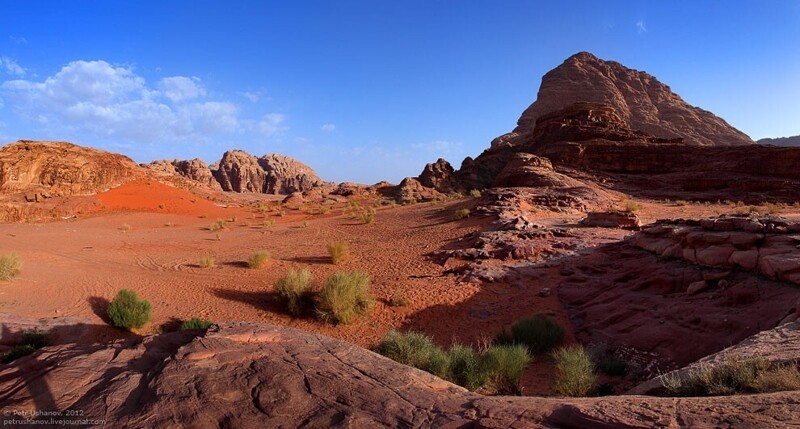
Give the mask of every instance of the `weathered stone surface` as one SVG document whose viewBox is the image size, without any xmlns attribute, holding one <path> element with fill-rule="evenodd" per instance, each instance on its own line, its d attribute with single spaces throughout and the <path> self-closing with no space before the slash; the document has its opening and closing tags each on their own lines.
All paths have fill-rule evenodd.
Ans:
<svg viewBox="0 0 800 429">
<path fill-rule="evenodd" d="M 646 427 L 720 427 L 733 419 L 742 427 L 785 427 L 785 423 L 799 419 L 797 392 L 731 397 L 694 398 L 679 405 L 671 398 L 632 396 L 581 399 L 518 397 L 486 397 L 470 392 L 421 371 L 404 366 L 370 352 L 328 337 L 288 328 L 248 323 L 232 323 L 212 327 L 207 333 L 194 339 L 195 332 L 179 332 L 108 344 L 52 346 L 0 368 L 0 401 L 6 409 L 82 410 L 84 419 L 105 419 L 105 428 L 145 427 L 386 427 L 390 428 L 521 427 L 531 428 Z"/>
<path fill-rule="evenodd" d="M 444 197 L 444 195 L 436 190 L 435 189 L 423 186 L 418 180 L 407 176 L 400 184 L 385 191 L 386 195 L 394 199 L 400 203 L 411 203 L 425 201 L 429 201 Z"/>
<path fill-rule="evenodd" d="M 587 217 L 581 220 L 580 224 L 585 226 L 594 227 L 619 228 L 628 229 L 638 229 L 642 224 L 638 216 L 634 212 L 614 211 L 609 211 L 607 212 L 591 212 L 587 213 Z M 669 243 L 665 241 L 664 244 Z"/>
<path fill-rule="evenodd" d="M 135 162 L 125 156 L 63 142 L 35 141 L 21 140 L 0 148 L 0 190 L 4 193 L 27 192 L 33 201 L 43 192 L 55 195 L 85 195 L 98 193 L 131 180 L 144 177 L 144 173 Z"/>
<path fill-rule="evenodd" d="M 189 179 L 211 189 L 218 190 L 222 189 L 219 183 L 214 177 L 211 170 L 205 162 L 196 158 L 192 160 L 175 160 L 171 161 L 165 160 L 154 161 L 148 164 L 141 165 L 163 175 L 175 175 Z"/>
</svg>

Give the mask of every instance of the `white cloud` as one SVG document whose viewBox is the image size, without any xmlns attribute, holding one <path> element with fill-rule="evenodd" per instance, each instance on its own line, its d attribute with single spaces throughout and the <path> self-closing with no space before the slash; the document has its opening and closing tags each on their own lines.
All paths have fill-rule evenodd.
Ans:
<svg viewBox="0 0 800 429">
<path fill-rule="evenodd" d="M 26 38 L 25 37 L 21 37 L 9 36 L 10 40 L 17 44 L 27 44 L 28 42 Z"/>
<path fill-rule="evenodd" d="M 271 136 L 288 130 L 288 127 L 282 126 L 286 119 L 285 115 L 278 113 L 270 113 L 263 116 L 261 121 L 257 123 L 256 127 L 258 131 L 267 136 Z"/>
<path fill-rule="evenodd" d="M 646 23 L 642 20 L 640 20 L 635 23 L 637 30 L 638 35 L 639 34 L 645 33 L 647 32 Z"/>
<path fill-rule="evenodd" d="M 159 87 L 165 96 L 174 102 L 178 102 L 201 97 L 206 95 L 206 91 L 199 78 L 195 77 L 174 76 L 161 79 L 159 83 Z"/>
<path fill-rule="evenodd" d="M 14 60 L 6 57 L 0 57 L 0 66 L 4 69 L 7 74 L 17 76 L 25 76 L 26 70 L 22 67 Z"/>
<path fill-rule="evenodd" d="M 236 132 L 240 125 L 237 107 L 231 103 L 214 101 L 202 102 L 192 102 L 169 105 L 158 98 L 159 91 L 149 88 L 143 78 L 135 74 L 132 68 L 112 65 L 104 61 L 74 61 L 63 67 L 60 71 L 41 82 L 20 79 L 7 81 L 0 85 L 0 91 L 6 102 L 17 113 L 34 121 L 46 130 L 56 135 L 71 133 L 90 133 L 100 137 L 108 137 L 140 143 L 168 140 L 198 140 L 207 139 L 207 134 Z M 205 94 L 205 90 L 195 78 L 174 77 L 163 79 L 159 83 L 165 96 L 174 102 L 191 99 Z"/>
<path fill-rule="evenodd" d="M 336 128 L 336 125 L 334 124 L 325 124 L 321 126 L 321 131 L 328 133 L 329 133 L 333 132 Z"/>
<path fill-rule="evenodd" d="M 259 94 L 253 92 L 247 91 L 237 93 L 241 96 L 247 99 L 252 103 L 256 103 L 260 98 Z"/>
<path fill-rule="evenodd" d="M 463 144 L 460 142 L 455 142 L 444 140 L 436 140 L 436 141 L 424 143 L 418 143 L 412 144 L 412 148 L 419 150 L 423 150 L 427 152 L 444 155 L 453 154 L 461 154 L 463 151 Z"/>
</svg>

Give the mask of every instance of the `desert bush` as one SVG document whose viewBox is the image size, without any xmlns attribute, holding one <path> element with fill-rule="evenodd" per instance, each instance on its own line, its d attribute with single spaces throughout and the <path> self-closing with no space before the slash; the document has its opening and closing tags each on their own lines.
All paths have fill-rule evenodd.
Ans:
<svg viewBox="0 0 800 429">
<path fill-rule="evenodd" d="M 263 250 L 262 251 L 258 251 L 250 255 L 247 262 L 248 267 L 252 269 L 256 269 L 264 267 L 269 260 L 271 256 L 269 251 Z"/>
<path fill-rule="evenodd" d="M 527 346 L 530 352 L 534 354 L 539 354 L 548 352 L 560 344 L 564 338 L 564 329 L 554 321 L 541 315 L 535 315 L 535 316 L 521 320 L 512 326 L 510 336 L 514 344 L 521 344 Z M 496 341 L 502 339 L 497 337 Z"/>
<path fill-rule="evenodd" d="M 626 200 L 623 207 L 624 211 L 633 213 L 634 212 L 640 211 L 643 207 L 643 206 L 635 201 L 631 200 Z"/>
<path fill-rule="evenodd" d="M 349 246 L 347 242 L 340 241 L 328 242 L 327 249 L 330 256 L 333 264 L 338 264 L 346 259 L 349 255 Z"/>
<path fill-rule="evenodd" d="M 227 227 L 227 223 L 226 221 L 222 219 L 218 219 L 217 221 L 213 223 L 208 226 L 208 230 L 213 231 L 218 231 L 223 230 Z"/>
<path fill-rule="evenodd" d="M 521 345 L 495 345 L 486 350 L 481 357 L 481 366 L 483 375 L 489 384 L 500 394 L 517 394 L 521 393 L 520 380 L 523 370 L 532 359 L 525 346 Z"/>
<path fill-rule="evenodd" d="M 320 319 L 327 322 L 349 324 L 355 316 L 365 314 L 373 304 L 369 295 L 370 279 L 366 274 L 359 272 L 337 272 L 329 276 L 324 287 L 318 294 L 316 309 Z"/>
<path fill-rule="evenodd" d="M 9 350 L 2 354 L 2 358 L 0 360 L 3 364 L 7 364 L 15 360 L 20 358 L 31 354 L 35 351 L 34 347 L 28 344 L 22 344 L 14 346 Z"/>
<path fill-rule="evenodd" d="M 310 225 L 308 221 L 304 221 L 302 225 L 303 227 L 304 228 L 310 227 L 308 226 Z"/>
<path fill-rule="evenodd" d="M 263 221 L 263 226 L 266 227 L 270 227 L 274 224 L 274 220 L 268 219 Z"/>
<path fill-rule="evenodd" d="M 29 331 L 23 332 L 20 342 L 20 344 L 25 345 L 29 345 L 37 349 L 48 346 L 51 342 L 51 338 L 50 333 L 46 331 L 33 330 Z"/>
<path fill-rule="evenodd" d="M 300 270 L 290 269 L 285 276 L 279 279 L 275 285 L 276 292 L 286 301 L 287 308 L 290 314 L 297 316 L 302 314 L 309 298 L 308 294 L 310 286 L 311 274 L 308 269 L 304 268 Z"/>
<path fill-rule="evenodd" d="M 423 370 L 444 378 L 446 378 L 448 366 L 447 355 L 437 346 L 433 342 L 429 337 L 421 333 L 413 332 L 401 333 L 392 329 L 374 349 L 375 352 L 387 357 L 397 362 Z"/>
<path fill-rule="evenodd" d="M 199 261 L 198 263 L 199 267 L 204 268 L 212 268 L 215 266 L 215 262 L 214 258 L 210 257 L 202 257 Z"/>
<path fill-rule="evenodd" d="M 129 224 L 125 223 L 119 228 L 124 231 L 128 231 L 132 230 L 132 226 Z"/>
<path fill-rule="evenodd" d="M 367 224 L 373 223 L 375 219 L 375 211 L 373 209 L 362 212 L 359 216 L 359 218 L 362 223 Z"/>
<path fill-rule="evenodd" d="M 330 208 L 329 206 L 321 206 L 319 209 L 318 213 L 321 214 L 325 214 L 329 213 L 331 209 Z"/>
<path fill-rule="evenodd" d="M 114 326 L 127 329 L 135 328 L 136 329 L 141 328 L 149 320 L 150 314 L 150 303 L 145 300 L 139 300 L 135 292 L 128 289 L 122 289 L 110 303 L 107 312 Z"/>
<path fill-rule="evenodd" d="M 388 305 L 392 307 L 403 307 L 408 305 L 408 300 L 402 295 L 397 291 L 395 291 L 389 299 L 388 301 Z"/>
<path fill-rule="evenodd" d="M 447 351 L 448 365 L 448 375 L 447 379 L 457 384 L 470 390 L 474 390 L 480 387 L 485 383 L 486 375 L 481 365 L 480 357 L 471 347 L 455 344 Z"/>
<path fill-rule="evenodd" d="M 470 215 L 470 210 L 465 208 L 464 208 L 456 210 L 453 214 L 453 218 L 456 220 L 461 220 L 469 217 Z"/>
<path fill-rule="evenodd" d="M 683 377 L 678 375 L 672 376 L 662 376 L 662 385 L 672 394 L 678 396 L 701 396 L 730 395 L 744 393 L 764 393 L 788 390 L 800 390 L 800 372 L 796 363 L 774 364 L 761 357 L 740 358 L 735 356 L 731 356 L 721 363 L 714 365 L 706 365 L 695 370 L 691 370 Z"/>
<path fill-rule="evenodd" d="M 18 255 L 14 253 L 0 255 L 0 280 L 8 281 L 14 279 L 20 273 L 22 264 L 20 259 Z"/>
<path fill-rule="evenodd" d="M 199 218 L 200 218 L 204 219 L 208 217 L 208 214 L 204 213 L 200 215 L 199 214 Z"/>
<path fill-rule="evenodd" d="M 687 206 L 691 203 L 689 201 L 683 200 L 676 200 L 675 203 L 678 206 Z"/>
<path fill-rule="evenodd" d="M 474 198 L 480 198 L 482 195 L 481 191 L 477 189 L 473 189 L 469 191 L 470 196 Z"/>
<path fill-rule="evenodd" d="M 609 350 L 608 345 L 604 343 L 596 343 L 589 346 L 587 351 L 596 369 L 610 376 L 623 376 L 627 374 L 628 370 L 628 362 L 614 354 L 613 351 Z"/>
<path fill-rule="evenodd" d="M 596 376 L 594 370 L 594 366 L 588 354 L 582 346 L 578 345 L 573 345 L 560 348 L 553 353 L 553 357 L 556 363 L 556 379 L 554 385 L 555 390 L 561 394 L 567 396 L 581 397 L 586 396 L 590 392 L 596 381 Z"/>
<path fill-rule="evenodd" d="M 196 317 L 194 317 L 189 320 L 182 323 L 179 328 L 181 331 L 190 330 L 202 330 L 206 329 L 211 326 L 214 322 Z"/>
</svg>

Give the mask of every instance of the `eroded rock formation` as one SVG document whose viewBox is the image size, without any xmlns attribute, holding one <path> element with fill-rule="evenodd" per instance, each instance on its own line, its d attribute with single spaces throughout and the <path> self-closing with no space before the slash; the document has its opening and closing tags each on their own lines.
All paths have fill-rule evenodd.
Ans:
<svg viewBox="0 0 800 429">
<path fill-rule="evenodd" d="M 196 158 L 192 160 L 175 160 L 171 161 L 165 160 L 154 161 L 148 164 L 144 164 L 143 166 L 159 173 L 169 176 L 179 176 L 194 181 L 203 186 L 216 190 L 222 190 L 221 186 L 214 177 L 211 170 L 205 162 Z"/>
<path fill-rule="evenodd" d="M 211 170 L 224 191 L 281 194 L 290 194 L 294 192 L 306 191 L 325 184 L 310 167 L 292 158 L 275 154 L 271 154 L 258 158 L 241 150 L 232 150 L 225 153 L 220 161 L 216 170 Z"/>
</svg>

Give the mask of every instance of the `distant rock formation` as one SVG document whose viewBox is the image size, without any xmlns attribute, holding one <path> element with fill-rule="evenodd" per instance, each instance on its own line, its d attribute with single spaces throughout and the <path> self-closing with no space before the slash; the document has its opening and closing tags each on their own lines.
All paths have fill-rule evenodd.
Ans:
<svg viewBox="0 0 800 429">
<path fill-rule="evenodd" d="M 177 175 L 195 181 L 202 185 L 215 190 L 222 190 L 221 186 L 214 177 L 211 170 L 206 163 L 196 158 L 192 160 L 175 160 L 171 161 L 165 160 L 154 161 L 148 164 L 143 164 L 142 166 L 166 175 Z"/>
<path fill-rule="evenodd" d="M 242 150 L 232 150 L 225 153 L 218 164 L 218 168 L 212 172 L 224 191 L 247 192 L 278 194 L 290 194 L 294 192 L 306 191 L 325 184 L 310 167 L 292 158 L 275 154 L 271 154 L 258 158 Z"/>
<path fill-rule="evenodd" d="M 435 189 L 440 192 L 446 193 L 454 191 L 457 187 L 457 184 L 453 168 L 448 161 L 441 158 L 435 163 L 431 163 L 427 164 L 417 179 L 423 186 Z"/>
<path fill-rule="evenodd" d="M 540 117 L 579 102 L 603 103 L 609 105 L 629 128 L 662 138 L 682 138 L 685 144 L 705 146 L 729 146 L 753 144 L 752 139 L 712 113 L 690 105 L 668 87 L 647 73 L 628 68 L 617 62 L 602 60 L 587 52 L 581 52 L 570 57 L 562 64 L 544 75 L 536 100 L 523 112 L 513 133 L 524 137 L 533 132 Z"/>
<path fill-rule="evenodd" d="M 767 138 L 761 139 L 756 142 L 759 144 L 765 144 L 778 146 L 793 147 L 800 147 L 800 135 L 796 136 L 777 138 Z"/>
<path fill-rule="evenodd" d="M 144 175 L 137 164 L 128 157 L 100 150 L 79 146 L 65 142 L 37 141 L 20 140 L 0 148 L 0 190 L 4 193 L 27 192 L 43 192 L 50 195 L 85 195 L 98 193 Z"/>
<path fill-rule="evenodd" d="M 443 194 L 434 189 L 424 186 L 416 179 L 408 177 L 403 179 L 399 185 L 389 188 L 388 196 L 395 199 L 398 203 L 410 203 L 435 200 L 444 196 Z"/>
<path fill-rule="evenodd" d="M 363 428 L 482 427 L 571 428 L 730 427 L 733 420 L 737 427 L 786 427 L 786 423 L 800 420 L 796 392 L 735 396 L 699 397 L 677 403 L 676 399 L 640 396 L 608 396 L 600 398 L 491 397 L 473 393 L 420 370 L 408 367 L 353 345 L 325 336 L 287 327 L 242 322 L 213 325 L 206 333 L 183 331 L 103 344 L 71 344 L 46 347 L 0 368 L 0 402 L 9 410 L 30 410 L 42 404 L 61 410 L 80 409 L 83 419 L 103 420 L 108 428 L 149 427 L 346 427 Z M 797 337 L 773 335 L 772 351 Z M 787 356 L 797 359 L 795 347 Z"/>
</svg>

